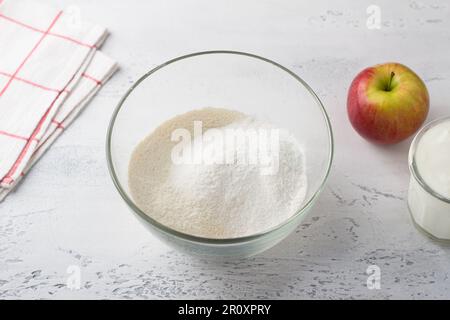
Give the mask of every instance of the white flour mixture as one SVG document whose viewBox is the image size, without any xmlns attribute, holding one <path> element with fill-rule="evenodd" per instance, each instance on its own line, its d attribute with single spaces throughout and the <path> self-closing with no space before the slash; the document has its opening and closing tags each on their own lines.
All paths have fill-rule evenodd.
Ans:
<svg viewBox="0 0 450 320">
<path fill-rule="evenodd" d="M 266 122 L 262 122 L 238 112 L 216 108 L 206 108 L 185 113 L 165 122 L 139 144 L 134 150 L 129 165 L 129 185 L 133 199 L 141 210 L 159 222 L 173 229 L 192 235 L 211 238 L 232 238 L 246 236 L 262 232 L 278 225 L 296 213 L 301 206 L 306 196 L 307 184 L 304 153 L 296 138 L 285 130 L 276 128 Z M 181 138 L 172 142 L 174 133 L 181 128 L 192 137 L 190 153 L 178 153 L 188 156 L 182 161 L 174 161 L 174 150 L 180 149 Z M 235 141 L 234 148 L 229 148 L 225 141 L 231 142 L 229 132 L 237 133 L 240 129 L 246 132 L 259 133 L 258 140 L 247 140 L 244 144 Z M 202 121 L 203 135 L 196 135 L 195 122 Z M 253 155 L 257 145 L 260 158 Z M 203 144 L 196 143 L 203 139 Z"/>
</svg>

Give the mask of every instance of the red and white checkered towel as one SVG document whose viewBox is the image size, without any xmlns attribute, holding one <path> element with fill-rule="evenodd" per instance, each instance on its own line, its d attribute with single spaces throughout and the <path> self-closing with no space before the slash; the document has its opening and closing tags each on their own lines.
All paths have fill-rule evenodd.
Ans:
<svg viewBox="0 0 450 320">
<path fill-rule="evenodd" d="M 0 201 L 4 198 L 58 136 L 65 127 L 70 124 L 106 80 L 113 74 L 117 67 L 116 63 L 97 50 L 106 37 L 106 29 L 80 20 L 79 16 L 48 7 L 36 1 L 24 0 L 0 0 Z"/>
</svg>

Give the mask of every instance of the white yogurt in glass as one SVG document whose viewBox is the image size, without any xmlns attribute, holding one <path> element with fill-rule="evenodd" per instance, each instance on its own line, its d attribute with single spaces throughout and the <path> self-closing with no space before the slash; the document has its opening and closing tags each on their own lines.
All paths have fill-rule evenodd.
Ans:
<svg viewBox="0 0 450 320">
<path fill-rule="evenodd" d="M 441 240 L 450 240 L 450 117 L 431 122 L 420 131 L 416 136 L 411 146 L 409 154 L 409 164 L 411 175 L 408 197 L 408 204 L 413 220 L 418 227 L 434 238 Z"/>
</svg>

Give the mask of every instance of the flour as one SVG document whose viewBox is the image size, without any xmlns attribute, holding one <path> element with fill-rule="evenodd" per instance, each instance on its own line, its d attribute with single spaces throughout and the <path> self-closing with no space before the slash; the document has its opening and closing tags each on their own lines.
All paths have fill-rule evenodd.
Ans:
<svg viewBox="0 0 450 320">
<path fill-rule="evenodd" d="M 280 224 L 298 211 L 305 199 L 307 188 L 304 153 L 296 138 L 286 130 L 277 128 L 270 124 L 231 110 L 215 108 L 206 108 L 189 112 L 165 122 L 139 144 L 133 152 L 129 166 L 129 185 L 133 199 L 141 210 L 159 222 L 173 229 L 192 235 L 211 238 L 231 238 L 247 236 L 265 231 Z M 216 149 L 215 156 L 208 163 L 188 162 L 175 164 L 173 160 L 173 150 L 181 142 L 173 140 L 173 132 L 180 128 L 186 129 L 193 136 L 191 154 L 202 154 L 199 149 L 205 154 L 205 150 Z M 196 143 L 207 135 L 215 127 L 214 137 L 226 136 L 231 132 L 242 129 L 246 132 L 252 132 L 247 143 L 235 143 L 233 148 L 226 148 L 225 139 L 210 139 L 202 144 Z M 201 121 L 203 128 L 203 135 L 195 136 L 194 121 Z M 258 154 L 254 154 L 256 142 Z M 250 137 L 261 139 L 252 141 Z M 223 150 L 223 154 L 216 151 Z"/>
</svg>

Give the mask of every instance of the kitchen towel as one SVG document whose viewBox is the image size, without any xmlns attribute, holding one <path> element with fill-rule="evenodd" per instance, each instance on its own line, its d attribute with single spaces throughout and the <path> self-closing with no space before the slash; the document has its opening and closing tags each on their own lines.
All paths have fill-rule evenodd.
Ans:
<svg viewBox="0 0 450 320">
<path fill-rule="evenodd" d="M 32 155 L 23 172 L 14 182 L 10 188 L 0 188 L 0 202 L 11 192 L 24 176 L 41 157 L 45 152 L 67 127 L 73 122 L 83 109 L 95 95 L 101 87 L 114 73 L 117 69 L 117 63 L 105 55 L 101 52 L 97 51 L 87 69 L 82 75 L 80 80 L 75 90 L 69 95 L 52 120 L 43 137 L 40 141 L 36 149 Z"/>
<path fill-rule="evenodd" d="M 0 0 L 0 201 L 15 187 L 20 179 L 59 135 L 63 128 L 67 127 L 90 100 L 98 89 L 113 73 L 117 67 L 115 62 L 97 50 L 106 38 L 107 33 L 105 28 L 82 21 L 78 15 L 58 10 L 30 0 Z"/>
</svg>

